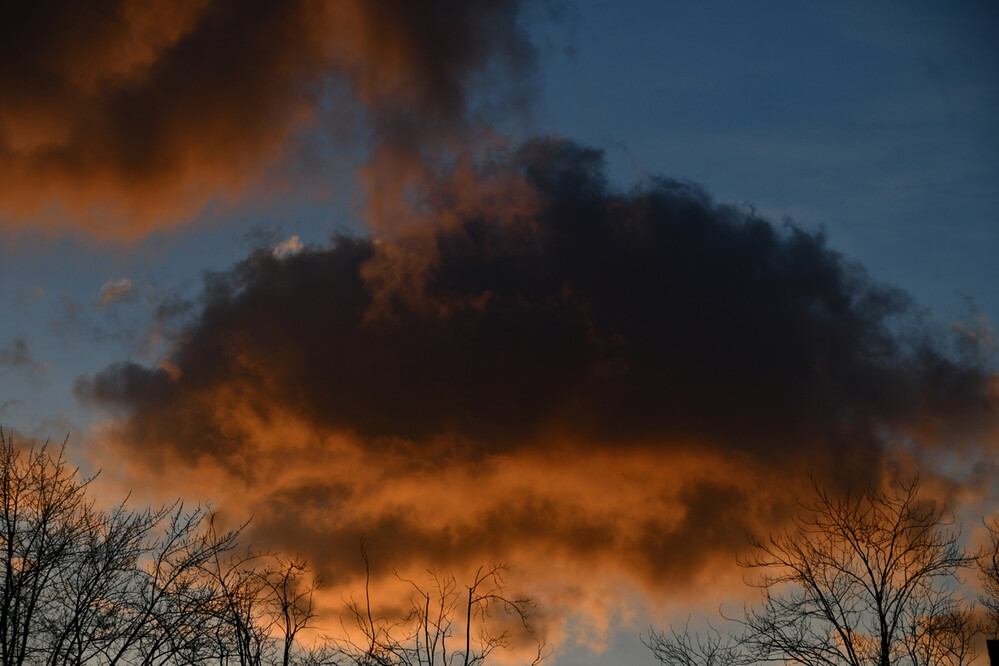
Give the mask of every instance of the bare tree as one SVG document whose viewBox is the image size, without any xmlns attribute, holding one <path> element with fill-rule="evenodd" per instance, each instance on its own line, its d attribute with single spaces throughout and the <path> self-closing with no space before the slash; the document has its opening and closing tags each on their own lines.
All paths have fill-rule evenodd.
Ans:
<svg viewBox="0 0 999 666">
<path fill-rule="evenodd" d="M 504 594 L 504 567 L 481 568 L 469 585 L 459 586 L 453 576 L 434 576 L 428 587 L 413 582 L 410 614 L 394 623 L 373 616 L 367 585 L 364 605 L 351 605 L 364 644 L 323 641 L 304 646 L 302 636 L 316 618 L 314 595 L 320 583 L 304 561 L 240 546 L 239 538 L 246 524 L 230 530 L 216 530 L 216 516 L 206 507 L 186 508 L 179 502 L 164 507 L 133 510 L 126 501 L 103 511 L 89 498 L 90 482 L 66 462 L 65 447 L 18 448 L 9 435 L 0 429 L 0 666 L 330 666 L 334 664 L 457 666 L 480 665 L 494 650 L 511 647 L 516 636 L 500 619 L 507 619 L 531 636 L 528 613 L 534 601 Z"/>
<path fill-rule="evenodd" d="M 301 631 L 309 627 L 315 616 L 313 597 L 320 581 L 312 577 L 305 561 L 249 550 L 243 554 L 219 552 L 203 571 L 214 588 L 212 616 L 213 620 L 214 652 L 222 663 L 243 666 L 260 666 L 264 664 L 290 665 L 296 655 L 297 639 Z"/>
<path fill-rule="evenodd" d="M 308 564 L 304 560 L 294 559 L 286 559 L 276 555 L 275 563 L 266 574 L 265 579 L 269 592 L 268 596 L 272 609 L 272 617 L 271 626 L 275 628 L 281 642 L 281 666 L 290 666 L 293 650 L 299 633 L 309 627 L 316 615 L 314 603 L 314 595 L 322 581 L 310 576 Z"/>
<path fill-rule="evenodd" d="M 740 564 L 758 575 L 750 584 L 760 589 L 762 602 L 734 621 L 737 631 L 728 639 L 716 633 L 698 637 L 686 631 L 652 632 L 647 643 L 663 664 L 690 666 L 719 666 L 757 662 L 799 663 L 809 666 L 888 666 L 895 663 L 910 666 L 962 666 L 972 659 L 972 640 L 976 632 L 972 609 L 956 592 L 959 572 L 975 562 L 959 545 L 959 535 L 943 508 L 919 498 L 917 480 L 888 491 L 870 489 L 858 496 L 836 497 L 816 487 L 815 500 L 805 505 L 790 529 L 763 540 L 749 539 L 754 554 Z"/>
<path fill-rule="evenodd" d="M 122 636 L 108 662 L 108 666 L 120 664 L 158 666 L 173 663 L 189 664 L 203 662 L 215 655 L 206 652 L 206 646 L 211 644 L 210 637 L 216 630 L 212 609 L 216 607 L 218 595 L 214 582 L 203 574 L 206 567 L 210 562 L 236 549 L 239 529 L 219 534 L 211 527 L 211 512 L 203 506 L 188 512 L 178 503 L 167 511 L 167 519 L 157 522 L 152 533 L 156 537 L 146 541 L 133 582 L 133 594 L 121 632 Z"/>
<path fill-rule="evenodd" d="M 999 519 L 994 519 L 986 524 L 990 538 L 990 543 L 979 562 L 980 573 L 984 589 L 980 599 L 988 614 L 988 624 L 986 630 L 991 638 L 999 638 Z"/>
<path fill-rule="evenodd" d="M 529 621 L 530 610 L 536 605 L 532 599 L 507 597 L 505 593 L 505 566 L 480 567 L 470 584 L 460 587 L 453 575 L 440 575 L 430 570 L 430 583 L 427 587 L 406 579 L 413 591 L 410 610 L 402 619 L 394 622 L 374 616 L 369 592 L 370 570 L 366 549 L 361 545 L 366 568 L 365 599 L 363 606 L 352 599 L 348 601 L 348 615 L 365 640 L 362 645 L 346 637 L 332 642 L 331 663 L 362 666 L 471 666 L 484 663 L 496 649 L 512 649 L 515 637 L 508 628 L 496 630 L 489 626 L 489 621 L 495 614 L 503 614 L 514 621 L 526 635 L 533 636 L 534 630 Z M 537 650 L 531 664 L 538 664 L 547 656 L 544 643 L 535 638 Z"/>
<path fill-rule="evenodd" d="M 134 646 L 138 641 L 137 632 L 128 632 L 134 618 L 137 587 L 136 573 L 139 559 L 146 550 L 146 538 L 163 515 L 152 511 L 131 512 L 122 504 L 107 512 L 96 511 L 89 505 L 85 505 L 81 518 L 82 530 L 73 548 L 73 556 L 56 569 L 50 590 L 52 602 L 41 619 L 44 624 L 36 633 L 36 639 L 45 646 L 47 654 L 45 662 L 50 666 L 61 664 L 106 663 L 115 650 L 115 645 L 124 642 Z M 127 640 L 130 633 L 137 633 L 132 641 Z"/>
<path fill-rule="evenodd" d="M 724 634 L 709 624 L 707 630 L 702 633 L 689 631 L 689 618 L 682 631 L 672 627 L 665 631 L 652 630 L 648 640 L 643 640 L 660 662 L 674 666 L 745 666 L 752 661 L 737 637 Z"/>
<path fill-rule="evenodd" d="M 124 502 L 108 511 L 98 510 L 88 496 L 90 479 L 82 479 L 66 461 L 65 446 L 54 451 L 46 445 L 24 450 L 16 446 L 11 436 L 0 429 L 0 632 L 0 666 L 91 664 L 140 666 L 193 665 L 216 659 L 217 652 L 208 652 L 218 594 L 212 580 L 204 575 L 206 564 L 234 550 L 239 530 L 219 534 L 208 528 L 208 508 L 185 509 L 181 504 L 139 511 L 129 510 Z"/>
<path fill-rule="evenodd" d="M 86 482 L 79 482 L 68 468 L 62 448 L 54 458 L 49 456 L 46 447 L 23 452 L 16 447 L 11 437 L 0 430 L 0 548 L 3 552 L 3 570 L 0 576 L 0 665 L 16 666 L 41 660 L 43 647 L 39 638 L 51 630 L 49 616 L 68 610 L 52 592 L 62 572 L 69 570 L 76 559 L 77 545 L 86 533 Z"/>
</svg>

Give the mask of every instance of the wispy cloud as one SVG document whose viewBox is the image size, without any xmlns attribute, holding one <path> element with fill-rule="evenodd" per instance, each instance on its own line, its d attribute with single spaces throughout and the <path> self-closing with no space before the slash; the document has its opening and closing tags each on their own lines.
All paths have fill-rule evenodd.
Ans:
<svg viewBox="0 0 999 666">
<path fill-rule="evenodd" d="M 108 281 L 101 288 L 98 297 L 98 309 L 104 309 L 114 303 L 126 303 L 135 302 L 138 297 L 138 290 L 134 283 L 128 278 L 120 278 L 122 279 Z"/>
<path fill-rule="evenodd" d="M 16 398 L 10 398 L 0 403 L 0 416 L 5 416 L 9 415 L 11 409 L 24 405 L 24 401 Z"/>
<path fill-rule="evenodd" d="M 272 253 L 276 258 L 283 259 L 302 251 L 304 247 L 298 235 L 294 235 L 289 238 L 279 243 L 273 248 Z"/>
<path fill-rule="evenodd" d="M 17 307 L 27 310 L 34 303 L 44 298 L 46 293 L 44 287 L 37 286 L 32 288 L 19 290 L 17 294 L 14 302 Z"/>
<path fill-rule="evenodd" d="M 48 370 L 48 364 L 35 359 L 24 337 L 18 337 L 8 344 L 0 348 L 0 378 L 16 371 L 24 372 L 32 383 L 43 383 Z"/>
</svg>

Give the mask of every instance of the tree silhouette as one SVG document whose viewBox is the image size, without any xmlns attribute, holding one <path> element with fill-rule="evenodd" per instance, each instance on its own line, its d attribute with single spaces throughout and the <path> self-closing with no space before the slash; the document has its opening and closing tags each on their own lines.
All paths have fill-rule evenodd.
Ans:
<svg viewBox="0 0 999 666">
<path fill-rule="evenodd" d="M 515 637 L 508 631 L 488 627 L 490 615 L 506 615 L 530 636 L 528 613 L 534 601 L 504 596 L 503 567 L 481 568 L 468 586 L 459 587 L 453 575 L 436 576 L 428 589 L 413 583 L 412 612 L 397 624 L 373 617 L 367 593 L 363 607 L 353 602 L 349 607 L 366 639 L 364 645 L 326 639 L 305 643 L 301 634 L 312 627 L 316 616 L 314 597 L 320 583 L 304 561 L 239 545 L 244 525 L 232 530 L 217 530 L 216 517 L 206 506 L 188 510 L 180 503 L 142 510 L 129 509 L 126 501 L 102 511 L 88 495 L 92 483 L 67 464 L 65 446 L 19 448 L 8 433 L 0 431 L 0 666 L 337 666 L 343 664 L 425 664 L 429 666 L 481 665 L 493 651 L 510 646 Z"/>
<path fill-rule="evenodd" d="M 979 561 L 980 572 L 984 590 L 979 599 L 987 611 L 988 619 L 986 631 L 993 640 L 999 638 L 999 519 L 994 519 L 986 524 L 989 533 L 990 541 L 987 549 Z"/>
<path fill-rule="evenodd" d="M 887 491 L 869 489 L 858 496 L 837 497 L 815 486 L 815 498 L 805 505 L 789 529 L 763 540 L 751 539 L 752 555 L 739 563 L 757 576 L 749 583 L 760 589 L 761 603 L 733 621 L 738 630 L 728 636 L 712 628 L 704 635 L 683 630 L 651 631 L 647 643 L 661 663 L 679 666 L 727 666 L 769 661 L 819 666 L 961 666 L 973 658 L 972 641 L 976 631 L 972 608 L 956 594 L 959 572 L 975 562 L 959 545 L 959 532 L 953 528 L 944 508 L 920 498 L 916 479 Z"/>
<path fill-rule="evenodd" d="M 237 542 L 241 529 L 217 532 L 211 512 L 205 506 L 189 510 L 179 503 L 157 509 L 131 510 L 123 502 L 109 511 L 100 510 L 88 496 L 91 480 L 82 478 L 66 461 L 65 446 L 55 450 L 46 445 L 22 451 L 9 434 L 0 429 L 0 658 L 0 666 L 85 664 L 159 666 L 204 664 L 255 666 L 272 663 L 289 666 L 296 635 L 313 619 L 311 601 L 314 585 L 304 564 L 269 555 L 237 556 Z"/>
<path fill-rule="evenodd" d="M 529 612 L 536 604 L 531 598 L 512 598 L 505 594 L 505 566 L 480 567 L 471 582 L 462 589 L 453 575 L 440 575 L 431 570 L 429 586 L 406 580 L 413 589 L 410 612 L 400 620 L 394 622 L 374 616 L 369 592 L 370 568 L 366 547 L 363 543 L 361 550 L 366 570 L 365 599 L 363 605 L 352 599 L 348 602 L 348 616 L 364 639 L 363 644 L 346 637 L 335 641 L 330 652 L 332 662 L 361 666 L 471 666 L 483 664 L 496 649 L 512 649 L 514 637 L 509 629 L 497 629 L 488 627 L 488 620 L 495 614 L 502 614 L 513 620 L 525 636 L 533 638 L 534 631 L 529 621 Z M 531 664 L 536 665 L 547 656 L 544 643 L 534 638 L 537 649 Z"/>
</svg>

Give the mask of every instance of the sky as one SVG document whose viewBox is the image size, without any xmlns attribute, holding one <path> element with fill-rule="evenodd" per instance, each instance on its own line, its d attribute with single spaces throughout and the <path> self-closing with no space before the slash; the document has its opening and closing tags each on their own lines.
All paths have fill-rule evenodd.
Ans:
<svg viewBox="0 0 999 666">
<path fill-rule="evenodd" d="M 368 540 L 377 588 L 391 605 L 395 572 L 454 571 L 459 578 L 483 564 L 506 562 L 510 586 L 537 599 L 536 624 L 554 650 L 552 664 L 651 663 L 640 633 L 740 594 L 734 558 L 750 534 L 780 528 L 813 478 L 838 492 L 920 473 L 926 489 L 970 515 L 996 515 L 999 381 L 994 325 L 999 319 L 999 119 L 999 10 L 990 2 L 588 2 L 348 0 L 244 3 L 222 0 L 153 3 L 108 0 L 8 6 L 0 26 L 0 424 L 28 440 L 63 440 L 84 470 L 101 470 L 102 488 L 144 501 L 208 502 L 237 522 L 253 516 L 246 536 L 263 546 L 304 555 L 328 582 L 327 613 L 364 578 L 358 543 Z"/>
</svg>

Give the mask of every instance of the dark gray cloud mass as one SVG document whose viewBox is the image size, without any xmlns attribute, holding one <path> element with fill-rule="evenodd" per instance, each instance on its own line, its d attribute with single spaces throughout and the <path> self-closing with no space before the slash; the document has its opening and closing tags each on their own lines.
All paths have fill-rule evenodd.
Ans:
<svg viewBox="0 0 999 666">
<path fill-rule="evenodd" d="M 779 461 L 831 464 L 852 475 L 874 469 L 893 437 L 917 437 L 932 445 L 944 432 L 942 424 L 975 424 L 995 414 L 988 369 L 979 359 L 947 353 L 948 343 L 922 325 L 906 293 L 873 281 L 862 268 L 829 248 L 823 236 L 789 225 L 778 227 L 746 210 L 714 203 L 701 187 L 664 178 L 651 180 L 627 193 L 608 186 L 600 153 L 565 140 L 537 140 L 491 165 L 491 178 L 523 178 L 538 199 L 532 216 L 513 223 L 470 211 L 457 223 L 433 231 L 434 262 L 424 269 L 422 302 L 392 294 L 391 316 L 371 317 L 373 283 L 362 275 L 391 241 L 346 238 L 281 259 L 263 251 L 206 281 L 203 308 L 164 369 L 121 363 L 79 383 L 80 396 L 122 410 L 133 445 L 156 441 L 194 456 L 241 456 L 238 431 L 215 426 L 210 397 L 221 387 L 233 388 L 247 404 L 278 405 L 322 429 L 354 432 L 371 443 L 400 440 L 427 447 L 439 435 L 457 436 L 470 451 L 485 454 L 518 448 L 550 428 L 601 445 L 671 447 L 690 441 Z"/>
</svg>

